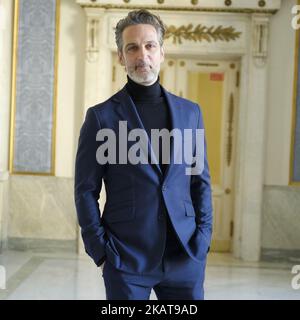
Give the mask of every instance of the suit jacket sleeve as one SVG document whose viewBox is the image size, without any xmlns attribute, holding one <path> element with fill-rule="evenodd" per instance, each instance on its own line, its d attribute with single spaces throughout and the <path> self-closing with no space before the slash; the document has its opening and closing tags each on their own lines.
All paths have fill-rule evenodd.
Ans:
<svg viewBox="0 0 300 320">
<path fill-rule="evenodd" d="M 96 152 L 99 145 L 96 141 L 96 134 L 101 127 L 93 108 L 87 110 L 85 121 L 81 127 L 75 165 L 75 202 L 79 224 L 81 228 L 81 233 L 87 254 L 93 259 L 97 266 L 101 265 L 105 259 L 105 245 L 107 241 L 105 231 L 101 219 L 101 215 L 98 202 L 102 184 L 102 180 L 105 170 L 105 166 L 99 164 L 96 160 Z"/>
<path fill-rule="evenodd" d="M 211 241 L 212 229 L 212 221 L 213 215 L 211 186 L 209 168 L 208 164 L 207 155 L 206 140 L 204 135 L 204 169 L 200 174 L 192 175 L 190 188 L 191 196 L 196 215 L 197 226 L 200 230 L 207 241 L 209 245 Z M 204 125 L 201 111 L 199 106 L 197 106 L 198 112 L 198 118 L 197 129 L 204 129 Z"/>
</svg>

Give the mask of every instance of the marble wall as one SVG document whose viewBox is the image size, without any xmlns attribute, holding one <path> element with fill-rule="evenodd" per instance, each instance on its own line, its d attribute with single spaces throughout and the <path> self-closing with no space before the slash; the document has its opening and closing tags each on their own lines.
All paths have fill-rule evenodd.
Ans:
<svg viewBox="0 0 300 320">
<path fill-rule="evenodd" d="M 291 132 L 293 97 L 293 91 L 295 40 L 295 31 L 291 27 L 291 20 L 293 16 L 291 12 L 293 5 L 295 5 L 297 0 L 290 0 L 288 1 L 281 1 L 281 9 L 270 19 L 269 42 L 268 76 L 267 97 L 266 141 L 265 148 L 265 161 L 264 184 L 272 186 L 276 185 L 287 186 L 289 183 L 290 157 L 291 139 Z"/>
<path fill-rule="evenodd" d="M 9 215 L 8 214 L 9 203 L 8 194 L 9 182 L 8 184 L 7 174 L 4 175 L 0 173 L 0 253 L 1 253 L 3 249 L 7 247 L 8 224 Z"/>
<path fill-rule="evenodd" d="M 292 151 L 293 153 L 293 171 L 292 180 L 296 182 L 300 182 L 300 53 L 299 55 L 300 48 L 300 44 L 299 40 L 300 36 L 300 31 L 297 32 L 298 41 L 296 50 L 297 50 L 298 59 L 295 66 L 295 69 L 297 73 L 296 96 L 297 96 L 296 100 L 295 111 L 294 109 L 295 115 L 294 114 L 295 120 L 295 128 L 293 128 L 294 132 L 294 139 L 293 143 L 294 143 Z"/>
<path fill-rule="evenodd" d="M 276 258 L 285 257 L 289 255 L 298 256 L 300 259 L 300 188 L 295 186 L 265 186 L 264 189 L 263 214 L 262 225 L 262 257 L 265 258 L 271 257 Z"/>
<path fill-rule="evenodd" d="M 9 239 L 8 244 L 14 247 L 18 246 L 18 239 L 26 242 L 26 247 L 32 246 L 36 247 L 38 241 L 43 247 L 48 243 L 42 240 L 61 241 L 68 243 L 73 240 L 75 246 L 77 235 L 77 220 L 73 195 L 73 179 L 41 176 L 14 175 L 10 177 L 9 184 L 10 199 L 9 208 L 9 226 L 8 235 Z"/>
<path fill-rule="evenodd" d="M 9 225 L 8 234 L 10 247 L 21 249 L 43 248 L 48 250 L 51 246 L 75 248 L 77 236 L 77 220 L 73 197 L 73 179 L 52 177 L 13 175 L 8 181 L 0 183 L 0 196 L 4 195 L 4 187 L 9 188 L 10 199 L 9 204 Z M 299 187 L 264 186 L 264 192 L 262 230 L 262 258 L 266 259 L 300 255 L 300 191 Z M 2 217 L 2 227 L 7 224 L 7 220 Z"/>
</svg>

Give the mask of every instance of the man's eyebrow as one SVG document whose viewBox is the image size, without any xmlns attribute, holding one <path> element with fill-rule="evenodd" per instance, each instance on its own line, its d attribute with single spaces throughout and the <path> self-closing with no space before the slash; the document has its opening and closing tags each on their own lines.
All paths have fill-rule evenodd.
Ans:
<svg viewBox="0 0 300 320">
<path fill-rule="evenodd" d="M 125 45 L 125 49 L 126 48 L 130 46 L 134 46 L 139 44 L 136 43 L 129 43 Z M 149 40 L 144 43 L 148 43 L 146 44 L 150 43 L 155 44 L 159 43 L 155 40 Z"/>
<path fill-rule="evenodd" d="M 150 41 L 146 41 L 146 43 L 152 43 L 156 44 L 159 43 L 155 40 L 148 40 Z"/>
</svg>

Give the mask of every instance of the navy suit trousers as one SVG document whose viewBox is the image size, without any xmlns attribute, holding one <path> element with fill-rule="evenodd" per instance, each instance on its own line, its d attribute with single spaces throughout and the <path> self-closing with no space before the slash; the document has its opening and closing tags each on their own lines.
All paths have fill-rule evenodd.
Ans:
<svg viewBox="0 0 300 320">
<path fill-rule="evenodd" d="M 177 237 L 168 217 L 167 228 L 167 237 L 165 249 L 161 262 L 158 267 L 151 272 L 140 274 L 126 272 L 116 269 L 107 259 L 104 266 L 102 275 L 104 279 L 107 300 L 148 300 L 152 289 L 154 290 L 158 300 L 204 300 L 204 290 L 203 288 L 206 259 L 201 262 L 197 262 L 188 256 Z"/>
</svg>

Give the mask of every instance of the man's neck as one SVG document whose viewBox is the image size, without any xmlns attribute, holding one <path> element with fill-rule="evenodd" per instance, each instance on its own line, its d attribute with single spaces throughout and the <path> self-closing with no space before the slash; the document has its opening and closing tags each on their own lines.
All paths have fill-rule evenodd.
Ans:
<svg viewBox="0 0 300 320">
<path fill-rule="evenodd" d="M 158 98 L 162 96 L 162 91 L 159 82 L 159 75 L 155 82 L 150 85 L 146 86 L 143 85 L 135 82 L 127 75 L 127 79 L 128 81 L 126 85 L 126 87 L 133 100 L 146 100 L 151 99 Z"/>
<path fill-rule="evenodd" d="M 143 82 L 137 82 L 128 75 L 127 74 L 127 78 L 128 78 L 134 82 L 135 83 L 139 85 L 146 86 L 146 87 L 149 86 L 153 85 L 158 79 L 159 81 L 159 76 L 156 77 L 151 83 Z"/>
</svg>

